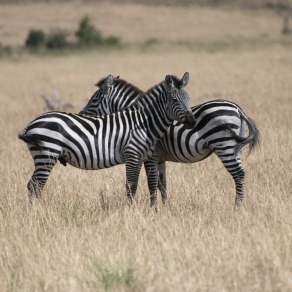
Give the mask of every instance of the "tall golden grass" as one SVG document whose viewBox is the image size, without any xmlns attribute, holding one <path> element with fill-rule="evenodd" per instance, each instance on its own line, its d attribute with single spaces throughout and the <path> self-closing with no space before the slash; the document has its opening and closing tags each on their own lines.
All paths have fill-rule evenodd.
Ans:
<svg viewBox="0 0 292 292">
<path fill-rule="evenodd" d="M 162 44 L 146 51 L 135 48 L 108 52 L 93 52 L 53 57 L 24 55 L 0 60 L 1 137 L 0 144 L 1 199 L 0 204 L 0 291 L 290 291 L 292 287 L 292 247 L 291 160 L 292 61 L 291 48 L 276 43 L 270 46 L 257 48 L 226 49 L 215 53 L 196 52 L 187 47 Z M 186 71 L 190 71 L 190 82 L 187 88 L 194 104 L 217 98 L 224 98 L 238 103 L 248 115 L 255 120 L 262 134 L 262 146 L 247 158 L 243 154 L 243 161 L 246 171 L 246 208 L 234 210 L 235 189 L 232 179 L 215 156 L 196 164 L 167 164 L 168 183 L 170 195 L 170 206 L 162 206 L 160 201 L 158 213 L 150 210 L 145 175 L 141 170 L 138 192 L 134 206 L 128 208 L 124 186 L 124 165 L 104 170 L 89 172 L 58 164 L 50 176 L 42 198 L 30 205 L 28 201 L 26 185 L 33 171 L 33 164 L 26 146 L 16 136 L 31 120 L 44 111 L 44 102 L 39 96 L 44 93 L 51 94 L 54 88 L 59 91 L 63 101 L 72 103 L 75 111 L 80 110 L 94 91 L 93 83 L 108 74 L 118 75 L 144 90 L 161 81 L 168 74 L 182 75 Z M 198 39 L 206 35 L 206 40 L 213 41 L 225 35 L 223 27 L 247 37 L 267 32 L 271 38 L 278 38 L 277 18 L 263 12 L 257 14 L 240 11 L 220 11 L 204 9 L 161 7 L 157 8 L 131 5 L 115 6 L 108 4 L 83 6 L 79 3 L 55 5 L 2 6 L 0 10 L 9 12 L 4 20 L 0 16 L 0 22 L 15 25 L 14 43 L 22 43 L 25 34 L 18 31 L 19 24 L 10 15 L 19 15 L 20 20 L 29 7 L 37 13 L 37 17 L 30 17 L 27 26 L 48 25 L 49 14 L 57 21 L 62 14 L 59 25 L 67 25 L 66 19 L 80 19 L 85 11 L 92 16 L 96 10 L 98 21 L 104 22 L 111 20 L 109 25 L 104 27 L 110 34 L 119 29 L 124 39 L 136 41 L 152 36 L 175 40 Z M 126 17 L 144 11 L 137 16 L 137 27 Z M 201 27 L 205 32 L 197 35 Z M 115 19 L 118 10 L 121 18 Z M 163 9 L 169 15 L 160 14 Z M 178 21 L 176 26 L 171 20 Z"/>
</svg>

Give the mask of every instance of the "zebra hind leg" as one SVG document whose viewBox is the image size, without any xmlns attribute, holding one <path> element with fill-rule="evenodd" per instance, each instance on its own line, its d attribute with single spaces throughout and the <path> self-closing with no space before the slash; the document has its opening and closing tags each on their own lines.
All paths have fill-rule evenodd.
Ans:
<svg viewBox="0 0 292 292">
<path fill-rule="evenodd" d="M 41 194 L 52 169 L 57 162 L 59 155 L 60 154 L 54 153 L 48 153 L 48 151 L 37 150 L 33 147 L 32 147 L 28 150 L 30 150 L 35 165 L 35 169 L 33 174 L 27 185 L 27 188 L 29 192 L 29 197 L 30 199 L 37 198 L 41 197 Z"/>
<path fill-rule="evenodd" d="M 37 179 L 38 178 L 34 175 L 33 175 L 27 184 L 27 188 L 29 192 L 29 197 L 30 199 L 37 198 L 41 197 L 41 194 L 45 183 L 43 183 Z"/>
<path fill-rule="evenodd" d="M 233 179 L 235 183 L 236 191 L 235 206 L 240 206 L 245 204 L 245 195 L 244 191 L 245 177 L 245 171 L 243 167 L 241 162 L 240 155 L 238 154 L 226 155 L 218 154 L 215 152 L 221 160 L 227 171 L 229 172 Z"/>
</svg>

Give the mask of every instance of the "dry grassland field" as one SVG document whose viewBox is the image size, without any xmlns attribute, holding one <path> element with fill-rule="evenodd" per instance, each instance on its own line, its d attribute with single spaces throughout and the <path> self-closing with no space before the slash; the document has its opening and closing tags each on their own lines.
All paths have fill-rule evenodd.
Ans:
<svg viewBox="0 0 292 292">
<path fill-rule="evenodd" d="M 0 99 L 1 103 L 0 178 L 0 291 L 292 291 L 292 206 L 291 202 L 292 144 L 291 122 L 292 100 L 292 35 L 281 35 L 282 17 L 268 10 L 240 10 L 236 8 L 212 8 L 160 6 L 129 4 L 66 2 L 47 4 L 4 4 L 0 6 L 0 40 L 2 44 L 20 48 L 24 43 L 30 28 L 39 28 L 46 31 L 58 27 L 74 33 L 81 18 L 88 15 L 103 34 L 119 36 L 125 45 L 119 48 L 35 55 L 22 51 L 0 59 Z M 33 162 L 25 144 L 17 138 L 18 133 L 32 120 L 46 110 L 41 94 L 52 95 L 54 90 L 58 90 L 64 103 L 72 103 L 72 112 L 78 112 L 96 89 L 93 84 L 108 74 L 118 75 L 144 90 L 162 81 L 167 74 L 182 76 L 187 70 L 190 74 L 190 81 L 187 87 L 193 105 L 217 98 L 223 98 L 238 103 L 256 123 L 262 134 L 261 146 L 248 157 L 245 150 L 242 158 L 246 173 L 246 208 L 234 209 L 235 190 L 233 181 L 217 157 L 213 156 L 197 164 L 167 164 L 167 178 L 170 197 L 168 206 L 163 206 L 160 199 L 157 212 L 150 209 L 145 173 L 142 168 L 135 205 L 128 207 L 125 191 L 125 174 L 124 165 L 98 171 L 86 171 L 57 164 L 48 180 L 42 198 L 30 204 L 28 199 L 26 185 L 33 171 Z"/>
</svg>

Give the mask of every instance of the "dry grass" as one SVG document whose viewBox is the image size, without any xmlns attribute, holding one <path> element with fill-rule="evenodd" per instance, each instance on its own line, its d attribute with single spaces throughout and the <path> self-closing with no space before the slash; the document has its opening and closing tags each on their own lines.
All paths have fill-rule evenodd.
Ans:
<svg viewBox="0 0 292 292">
<path fill-rule="evenodd" d="M 197 53 L 183 47 L 166 48 L 162 46 L 144 52 L 134 49 L 117 52 L 103 52 L 54 57 L 50 56 L 36 57 L 25 55 L 17 58 L 0 60 L 1 137 L 0 148 L 1 163 L 0 220 L 0 291 L 292 291 L 292 257 L 291 152 L 292 62 L 291 49 L 278 45 L 259 50 L 224 51 L 215 54 Z M 142 170 L 135 207 L 127 207 L 124 186 L 124 166 L 98 171 L 88 172 L 60 165 L 56 166 L 48 182 L 42 199 L 30 205 L 27 198 L 26 184 L 33 171 L 33 165 L 27 147 L 16 137 L 26 124 L 43 111 L 42 93 L 51 93 L 54 88 L 59 90 L 64 100 L 72 103 L 76 111 L 82 107 L 95 89 L 92 84 L 109 73 L 121 76 L 144 90 L 159 82 L 169 73 L 181 76 L 186 71 L 191 72 L 188 88 L 193 104 L 220 97 L 237 102 L 257 123 L 262 133 L 262 145 L 252 156 L 243 159 L 247 174 L 247 208 L 235 211 L 233 205 L 235 194 L 233 182 L 216 157 L 192 165 L 168 164 L 168 182 L 171 195 L 169 208 L 159 205 L 158 213 L 149 210 L 145 176 Z M 276 20 L 267 15 L 254 16 L 240 12 L 239 22 L 233 22 L 233 16 L 224 11 L 188 9 L 185 24 L 167 34 L 167 25 L 154 17 L 152 10 L 148 7 L 126 5 L 118 8 L 103 4 L 98 10 L 108 9 L 108 16 L 135 8 L 143 10 L 151 19 L 140 34 L 134 32 L 140 28 L 133 27 L 133 34 L 127 31 L 122 37 L 137 40 L 152 36 L 154 27 L 155 33 L 174 40 L 188 37 L 182 28 L 188 23 L 197 31 L 201 12 L 205 13 L 205 21 L 213 23 L 211 31 L 205 30 L 205 34 L 212 40 L 222 35 L 221 27 L 229 27 L 235 32 L 245 27 L 246 35 L 256 34 L 267 27 L 254 28 L 252 19 L 276 27 Z M 67 6 L 67 13 L 75 22 L 84 12 L 63 4 L 56 15 Z M 122 12 L 119 26 L 115 21 L 108 31 L 130 26 Z M 37 4 L 38 20 L 45 20 L 53 4 L 44 10 Z M 175 18 L 182 12 L 172 8 L 162 8 Z M 18 30 L 16 22 L 12 21 L 18 34 L 14 42 L 20 43 L 23 37 Z M 15 6 L 3 7 L 12 13 Z M 17 6 L 23 12 L 27 7 Z M 89 15 L 93 7 L 87 7 Z"/>
</svg>

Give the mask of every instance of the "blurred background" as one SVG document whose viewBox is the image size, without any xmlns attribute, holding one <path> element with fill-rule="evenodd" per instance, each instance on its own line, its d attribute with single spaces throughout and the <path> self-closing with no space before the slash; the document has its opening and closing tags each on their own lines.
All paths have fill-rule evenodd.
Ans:
<svg viewBox="0 0 292 292">
<path fill-rule="evenodd" d="M 3 55 L 5 51 L 5 46 L 8 50 L 15 50 L 17 45 L 29 48 L 38 48 L 42 46 L 52 49 L 56 47 L 64 48 L 82 41 L 76 34 L 82 19 L 88 16 L 90 25 L 105 37 L 116 36 L 111 41 L 111 45 L 123 44 L 133 46 L 138 45 L 145 46 L 164 44 L 192 46 L 196 49 L 219 50 L 232 45 L 239 48 L 244 43 L 265 44 L 278 41 L 283 42 L 289 42 L 280 36 L 291 34 L 292 28 L 290 22 L 292 7 L 291 0 L 172 0 L 156 1 L 130 0 L 110 1 L 86 0 L 82 1 L 70 0 L 57 1 L 27 0 L 0 0 L 1 7 L 0 12 L 0 38 Z M 42 43 L 40 39 L 35 39 L 35 43 L 26 43 L 31 31 L 37 31 L 49 34 L 45 36 L 50 39 L 55 34 L 63 35 L 63 43 L 52 42 Z"/>
<path fill-rule="evenodd" d="M 215 61 L 223 57 L 226 61 L 220 67 L 222 75 L 231 74 L 233 80 L 239 72 L 232 72 L 236 66 L 224 68 L 233 57 L 251 53 L 257 56 L 273 52 L 277 54 L 291 52 L 292 42 L 291 0 L 200 0 L 130 1 L 124 0 L 118 1 L 69 1 L 0 0 L 0 61 L 5 63 L 1 66 L 7 73 L 3 74 L 0 81 L 8 86 L 15 76 L 9 76 L 9 69 L 3 67 L 9 60 L 21 70 L 22 61 L 32 58 L 30 65 L 38 67 L 39 61 L 43 62 L 38 69 L 25 67 L 24 71 L 29 70 L 35 83 L 31 88 L 31 94 L 36 96 L 52 94 L 74 99 L 77 108 L 82 106 L 94 89 L 92 85 L 98 80 L 108 74 L 117 74 L 145 90 L 161 80 L 165 74 L 182 75 L 185 71 L 189 71 L 194 80 L 206 71 L 211 71 L 218 67 L 218 63 L 208 67 L 205 63 L 197 64 L 205 58 Z M 199 96 L 212 93 L 212 97 L 219 97 L 223 94 L 232 93 L 235 99 L 238 92 L 233 90 L 237 85 L 227 87 L 223 80 L 212 81 L 212 85 L 205 84 L 206 78 L 199 83 L 205 87 L 204 92 L 192 92 L 197 95 L 196 103 L 204 99 Z M 80 91 L 71 86 L 77 82 L 80 86 Z M 55 68 L 60 62 L 65 62 L 61 69 Z M 46 61 L 52 67 L 47 71 Z M 6 95 L 4 86 L 0 94 Z M 8 89 L 11 95 L 13 86 Z M 248 75 L 253 79 L 251 70 Z M 81 95 L 86 96 L 79 102 Z"/>
</svg>

